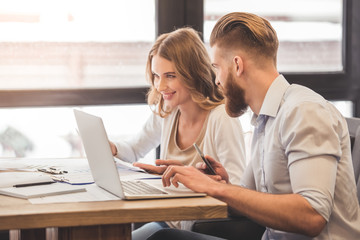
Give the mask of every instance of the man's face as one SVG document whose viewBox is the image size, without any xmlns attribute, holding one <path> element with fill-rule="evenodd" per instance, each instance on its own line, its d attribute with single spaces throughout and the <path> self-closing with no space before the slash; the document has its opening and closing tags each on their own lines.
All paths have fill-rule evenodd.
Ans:
<svg viewBox="0 0 360 240">
<path fill-rule="evenodd" d="M 225 104 L 226 110 L 229 116 L 234 117 L 238 117 L 245 113 L 248 107 L 248 105 L 245 100 L 245 94 L 244 89 L 239 86 L 236 82 L 235 78 L 232 72 L 230 71 L 229 71 L 225 85 L 223 89 L 225 98 Z"/>
<path fill-rule="evenodd" d="M 212 64 L 215 69 L 216 74 L 216 78 L 215 82 L 223 91 L 225 98 L 225 104 L 226 110 L 229 116 L 234 117 L 238 117 L 242 115 L 247 109 L 248 105 L 245 100 L 245 92 L 243 88 L 239 86 L 235 77 L 235 73 L 233 72 L 236 68 L 232 66 L 232 61 L 228 59 L 226 60 L 221 54 L 222 50 L 215 45 L 212 50 L 213 64 Z"/>
</svg>

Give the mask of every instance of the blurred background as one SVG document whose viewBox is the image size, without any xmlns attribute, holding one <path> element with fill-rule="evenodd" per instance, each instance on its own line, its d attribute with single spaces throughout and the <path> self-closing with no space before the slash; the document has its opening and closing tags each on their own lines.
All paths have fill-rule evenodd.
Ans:
<svg viewBox="0 0 360 240">
<path fill-rule="evenodd" d="M 164 1 L 140 0 L 132 1 L 106 0 L 0 0 L 0 105 L 0 157 L 6 158 L 19 157 L 52 158 L 83 157 L 84 153 L 76 128 L 72 109 L 76 108 L 102 117 L 111 140 L 126 139 L 141 130 L 142 126 L 151 112 L 145 101 L 145 97 L 141 100 L 120 102 L 116 100 L 125 91 L 124 98 L 132 97 L 131 89 L 140 89 L 145 94 L 148 84 L 145 79 L 145 66 L 148 52 L 159 31 L 159 26 L 156 19 L 163 12 L 157 10 Z M 204 42 L 208 45 L 210 33 L 215 23 L 222 15 L 234 11 L 245 11 L 255 13 L 269 20 L 277 32 L 280 42 L 278 61 L 279 72 L 290 73 L 303 73 L 342 72 L 344 68 L 344 1 L 340 0 L 205 0 L 201 1 L 203 9 L 202 24 Z M 345 116 L 354 116 L 353 102 L 346 99 L 330 99 Z M 249 123 L 250 111 L 240 118 L 248 141 L 251 137 L 252 128 Z M 42 94 L 46 93 L 49 98 L 39 98 L 34 105 L 18 98 L 27 94 L 36 99 L 37 93 Z M 67 93 L 80 93 L 77 101 L 69 103 Z M 155 157 L 155 151 L 151 151 L 143 160 L 151 162 Z M 114 95 L 114 101 L 96 101 L 109 98 L 108 92 Z M 114 93 L 110 90 L 122 90 Z"/>
</svg>

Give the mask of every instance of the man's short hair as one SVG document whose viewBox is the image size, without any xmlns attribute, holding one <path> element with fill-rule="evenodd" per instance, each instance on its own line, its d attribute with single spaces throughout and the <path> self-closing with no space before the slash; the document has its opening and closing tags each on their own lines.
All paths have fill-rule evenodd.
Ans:
<svg viewBox="0 0 360 240">
<path fill-rule="evenodd" d="M 232 12 L 220 18 L 213 29 L 210 38 L 210 45 L 212 46 L 216 45 L 221 48 L 230 49 L 239 49 L 247 53 L 251 56 L 259 58 L 262 57 L 268 59 L 272 59 L 276 67 L 277 52 L 279 43 L 276 32 L 267 20 L 254 14 L 242 12 Z"/>
</svg>

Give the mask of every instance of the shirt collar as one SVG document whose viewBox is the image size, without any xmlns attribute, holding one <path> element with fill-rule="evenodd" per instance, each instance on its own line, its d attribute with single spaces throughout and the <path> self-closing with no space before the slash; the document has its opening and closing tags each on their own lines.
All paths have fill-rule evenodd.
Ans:
<svg viewBox="0 0 360 240">
<path fill-rule="evenodd" d="M 275 117 L 276 116 L 282 101 L 283 96 L 290 85 L 284 77 L 283 75 L 279 75 L 273 82 L 270 86 L 265 96 L 262 106 L 260 110 L 259 115 L 267 115 L 271 117 Z"/>
<path fill-rule="evenodd" d="M 283 75 L 279 75 L 272 83 L 269 88 L 266 94 L 259 113 L 259 116 L 262 115 L 273 117 L 277 117 L 276 116 L 281 104 L 284 93 L 285 94 L 286 90 L 290 85 L 284 77 Z M 255 113 L 252 120 L 253 124 L 258 116 Z"/>
</svg>

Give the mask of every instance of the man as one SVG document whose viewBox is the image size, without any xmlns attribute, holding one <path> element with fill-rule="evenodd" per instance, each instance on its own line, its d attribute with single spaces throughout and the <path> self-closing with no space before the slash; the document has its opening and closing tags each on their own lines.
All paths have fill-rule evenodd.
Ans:
<svg viewBox="0 0 360 240">
<path fill-rule="evenodd" d="M 212 178 L 193 167 L 171 166 L 163 175 L 164 186 L 181 183 L 195 191 L 204 192 L 227 203 L 231 210 L 238 214 L 243 215 L 267 227 L 262 239 L 360 239 L 360 214 L 353 171 L 349 136 L 346 121 L 334 107 L 319 95 L 307 88 L 297 85 L 290 85 L 276 68 L 278 41 L 275 31 L 267 20 L 252 14 L 236 12 L 225 15 L 216 24 L 211 35 L 210 42 L 213 52 L 213 65 L 217 72 L 216 82 L 225 92 L 227 113 L 233 117 L 240 116 L 249 105 L 254 114 L 253 118 L 254 132 L 252 146 L 251 161 L 242 179 L 241 187 L 218 181 L 219 178 L 226 179 L 226 170 L 207 155 L 218 175 Z M 174 230 L 163 230 L 155 234 L 149 239 L 218 239 L 194 233 Z M 202 164 L 201 169 L 207 170 Z"/>
</svg>

